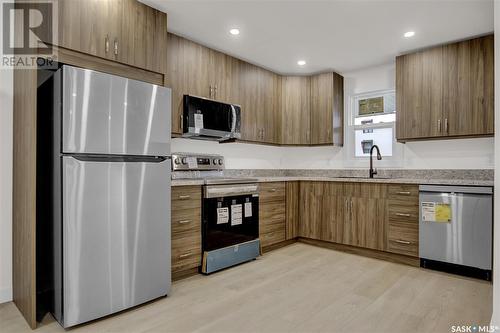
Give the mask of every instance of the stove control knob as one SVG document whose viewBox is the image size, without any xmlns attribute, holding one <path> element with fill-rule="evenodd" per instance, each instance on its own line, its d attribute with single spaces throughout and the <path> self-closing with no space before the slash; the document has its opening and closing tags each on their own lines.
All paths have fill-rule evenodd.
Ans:
<svg viewBox="0 0 500 333">
<path fill-rule="evenodd" d="M 183 165 L 184 163 L 184 165 L 187 164 L 187 158 L 185 157 L 183 157 L 181 161 Z"/>
<path fill-rule="evenodd" d="M 219 165 L 222 165 L 223 164 L 223 160 L 221 159 L 219 159 L 217 160 Z"/>
<path fill-rule="evenodd" d="M 174 161 L 175 164 L 177 165 L 181 164 L 181 162 L 180 158 L 176 158 Z"/>
</svg>

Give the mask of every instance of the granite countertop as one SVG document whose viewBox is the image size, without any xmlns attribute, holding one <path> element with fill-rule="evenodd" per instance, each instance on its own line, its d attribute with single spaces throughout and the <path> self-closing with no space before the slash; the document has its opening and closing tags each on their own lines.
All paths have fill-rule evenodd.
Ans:
<svg viewBox="0 0 500 333">
<path fill-rule="evenodd" d="M 256 176 L 258 177 L 249 176 L 248 178 L 256 179 L 256 182 L 267 182 L 290 181 L 324 181 L 347 182 L 360 182 L 383 183 L 408 184 L 431 185 L 444 185 L 479 186 L 494 186 L 494 180 L 482 180 L 460 179 L 455 178 L 449 179 L 433 179 L 411 178 L 374 178 L 374 179 L 354 177 L 353 178 L 345 177 L 312 176 Z M 172 186 L 204 185 L 204 180 L 200 178 L 194 179 L 176 179 L 172 180 Z"/>
</svg>

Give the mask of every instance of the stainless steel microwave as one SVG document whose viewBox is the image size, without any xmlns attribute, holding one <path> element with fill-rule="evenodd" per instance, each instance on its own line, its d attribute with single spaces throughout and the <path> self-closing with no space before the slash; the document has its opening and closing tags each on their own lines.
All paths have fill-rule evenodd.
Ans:
<svg viewBox="0 0 500 333">
<path fill-rule="evenodd" d="M 240 127 L 241 129 L 241 108 L 240 106 L 189 95 L 184 95 L 183 100 L 183 137 L 208 140 L 223 141 L 241 138 Z"/>
</svg>

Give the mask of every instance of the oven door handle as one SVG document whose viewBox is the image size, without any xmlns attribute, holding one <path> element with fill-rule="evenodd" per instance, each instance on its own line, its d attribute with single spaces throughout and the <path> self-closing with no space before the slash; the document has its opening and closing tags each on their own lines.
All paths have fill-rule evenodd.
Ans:
<svg viewBox="0 0 500 333">
<path fill-rule="evenodd" d="M 214 198 L 235 196 L 248 195 L 258 195 L 258 188 L 257 184 L 240 184 L 236 185 L 224 185 L 204 186 L 204 198 Z"/>
</svg>

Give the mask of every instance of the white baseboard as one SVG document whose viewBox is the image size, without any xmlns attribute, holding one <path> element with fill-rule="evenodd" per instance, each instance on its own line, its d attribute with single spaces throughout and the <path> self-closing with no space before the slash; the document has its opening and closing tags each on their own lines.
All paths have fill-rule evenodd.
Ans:
<svg viewBox="0 0 500 333">
<path fill-rule="evenodd" d="M 4 289 L 0 289 L 0 304 L 3 303 L 7 302 L 12 301 L 13 297 L 12 293 L 12 289 L 10 288 L 6 288 Z"/>
</svg>

